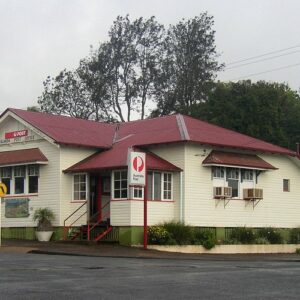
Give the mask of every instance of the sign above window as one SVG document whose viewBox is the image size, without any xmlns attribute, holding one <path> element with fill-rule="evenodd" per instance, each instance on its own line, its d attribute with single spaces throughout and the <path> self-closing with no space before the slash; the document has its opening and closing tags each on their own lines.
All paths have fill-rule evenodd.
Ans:
<svg viewBox="0 0 300 300">
<path fill-rule="evenodd" d="M 128 167 L 128 182 L 129 186 L 143 186 L 145 185 L 146 171 L 146 154 L 141 152 L 135 152 L 131 151 L 133 152 L 129 152 Z"/>
<path fill-rule="evenodd" d="M 28 130 L 18 130 L 20 131 L 6 132 L 5 135 L 5 139 L 12 139 L 20 137 L 28 136 Z"/>
</svg>

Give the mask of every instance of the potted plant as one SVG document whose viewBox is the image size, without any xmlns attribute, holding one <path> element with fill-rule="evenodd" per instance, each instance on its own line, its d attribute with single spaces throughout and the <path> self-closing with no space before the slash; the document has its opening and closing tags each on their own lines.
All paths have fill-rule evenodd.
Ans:
<svg viewBox="0 0 300 300">
<path fill-rule="evenodd" d="M 40 241 L 48 241 L 50 240 L 53 233 L 53 230 L 51 221 L 53 221 L 55 217 L 54 218 L 54 214 L 51 209 L 47 208 L 40 208 L 36 210 L 35 211 L 33 217 L 33 221 L 37 221 L 37 225 L 36 236 L 39 242 Z"/>
</svg>

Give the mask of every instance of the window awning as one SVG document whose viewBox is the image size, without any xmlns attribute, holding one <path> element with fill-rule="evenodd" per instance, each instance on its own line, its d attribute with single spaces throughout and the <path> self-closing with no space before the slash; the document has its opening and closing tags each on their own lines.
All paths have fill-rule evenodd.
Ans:
<svg viewBox="0 0 300 300">
<path fill-rule="evenodd" d="M 7 166 L 25 164 L 45 164 L 49 161 L 48 160 L 45 156 L 40 150 L 39 148 L 34 148 L 30 149 L 24 149 L 20 150 L 8 151 L 0 152 L 0 166 Z"/>
<path fill-rule="evenodd" d="M 278 169 L 267 162 L 256 155 L 244 154 L 228 152 L 225 152 L 213 150 L 204 160 L 202 163 L 205 166 L 228 166 L 249 168 L 250 169 L 267 170 Z"/>
</svg>

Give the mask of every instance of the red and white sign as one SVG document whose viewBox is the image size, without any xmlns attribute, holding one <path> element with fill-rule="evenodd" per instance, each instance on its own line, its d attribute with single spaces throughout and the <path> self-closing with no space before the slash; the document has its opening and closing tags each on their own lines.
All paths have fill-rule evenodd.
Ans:
<svg viewBox="0 0 300 300">
<path fill-rule="evenodd" d="M 146 157 L 145 153 L 139 152 L 129 152 L 128 167 L 128 184 L 132 186 L 144 186 L 145 184 L 146 178 Z"/>
<path fill-rule="evenodd" d="M 11 139 L 21 137 L 23 137 L 28 135 L 28 130 L 21 130 L 17 131 L 9 132 L 5 133 L 5 139 Z"/>
</svg>

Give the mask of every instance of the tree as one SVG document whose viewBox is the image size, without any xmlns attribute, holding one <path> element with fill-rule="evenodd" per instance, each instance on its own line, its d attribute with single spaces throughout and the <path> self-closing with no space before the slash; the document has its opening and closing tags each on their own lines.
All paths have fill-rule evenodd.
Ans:
<svg viewBox="0 0 300 300">
<path fill-rule="evenodd" d="M 192 116 L 196 117 L 227 128 L 273 143 L 290 148 L 295 149 L 295 143 L 300 141 L 300 97 L 298 93 L 290 89 L 286 84 L 274 83 L 270 83 L 263 81 L 253 83 L 249 80 L 245 81 L 240 81 L 236 83 L 231 82 L 227 83 L 217 82 L 208 95 L 208 101 L 194 105 L 192 111 Z"/>
<path fill-rule="evenodd" d="M 42 111 L 68 115 L 76 117 L 100 120 L 111 120 L 130 121 L 132 111 L 139 113 L 141 119 L 145 118 L 147 101 L 153 98 L 155 77 L 158 71 L 158 62 L 160 55 L 164 31 L 163 26 L 158 23 L 154 17 L 145 20 L 141 18 L 131 21 L 128 16 L 124 17 L 118 16 L 109 32 L 109 40 L 101 44 L 97 50 L 92 50 L 89 56 L 81 60 L 79 67 L 74 71 L 64 70 L 55 78 L 48 77 L 44 83 L 44 91 L 38 102 Z"/>
<path fill-rule="evenodd" d="M 215 45 L 215 32 L 212 28 L 214 23 L 213 18 L 206 13 L 204 13 L 192 19 L 188 20 L 183 20 L 175 25 L 171 25 L 164 40 L 164 49 L 159 68 L 161 71 L 156 81 L 156 98 L 158 109 L 153 113 L 162 115 L 174 112 L 182 112 L 188 114 L 192 112 L 192 106 L 205 100 L 208 88 L 211 81 L 216 77 L 216 72 L 222 69 L 223 65 L 217 62 L 217 56 Z"/>
</svg>

